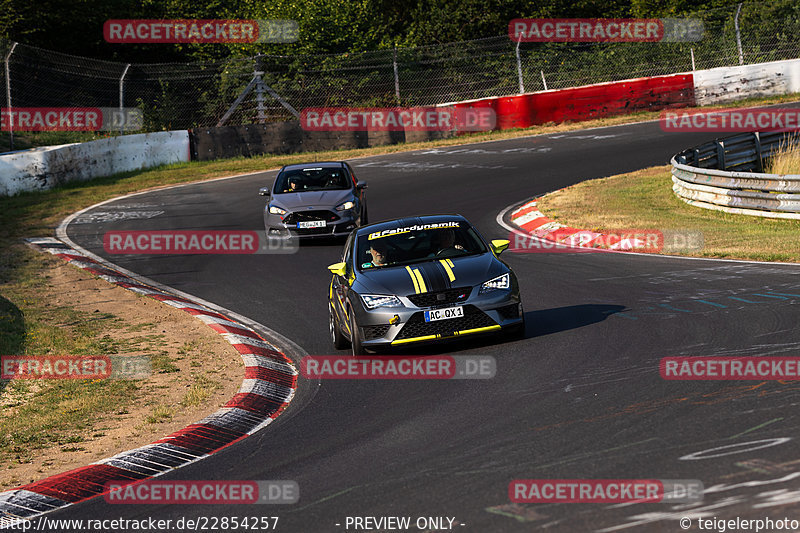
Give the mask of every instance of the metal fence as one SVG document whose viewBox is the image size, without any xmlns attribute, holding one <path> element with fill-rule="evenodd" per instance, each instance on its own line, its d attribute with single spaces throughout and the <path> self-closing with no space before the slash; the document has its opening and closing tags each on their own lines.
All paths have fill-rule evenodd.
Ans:
<svg viewBox="0 0 800 533">
<path fill-rule="evenodd" d="M 699 207 L 732 213 L 766 217 L 800 219 L 800 175 L 781 175 L 764 173 L 767 161 L 779 151 L 798 142 L 800 133 L 761 132 L 739 134 L 705 143 L 677 154 L 671 159 L 673 190 L 678 197 L 689 204 Z"/>
<path fill-rule="evenodd" d="M 427 105 L 512 94 L 716 67 L 800 57 L 800 3 L 755 2 L 692 14 L 704 22 L 705 38 L 700 42 L 668 43 L 519 43 L 519 47 L 506 35 L 456 43 L 345 54 L 239 57 L 222 61 L 172 64 L 128 64 L 84 58 L 0 40 L 0 58 L 5 59 L 1 85 L 6 89 L 5 105 L 16 107 L 139 107 L 144 113 L 146 131 L 214 126 L 222 122 L 231 125 L 279 121 L 293 118 L 293 112 L 307 107 L 340 106 Z"/>
</svg>

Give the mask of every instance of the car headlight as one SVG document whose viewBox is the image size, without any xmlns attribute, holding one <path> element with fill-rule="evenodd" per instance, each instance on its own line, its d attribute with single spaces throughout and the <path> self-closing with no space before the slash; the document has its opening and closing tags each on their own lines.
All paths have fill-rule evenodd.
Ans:
<svg viewBox="0 0 800 533">
<path fill-rule="evenodd" d="M 397 296 L 391 295 L 360 295 L 365 305 L 369 309 L 373 309 L 381 307 L 404 307 L 404 306 Z"/>
<path fill-rule="evenodd" d="M 491 292 L 489 291 L 497 290 L 510 289 L 510 273 L 506 273 L 502 275 L 485 282 L 481 286 L 480 293 Z"/>
<path fill-rule="evenodd" d="M 269 213 L 279 215 L 284 215 L 286 214 L 286 210 L 285 210 L 273 205 L 269 205 Z"/>
<path fill-rule="evenodd" d="M 351 209 L 355 207 L 355 202 L 351 200 L 345 202 L 341 204 L 335 208 L 337 211 L 342 211 Z"/>
</svg>

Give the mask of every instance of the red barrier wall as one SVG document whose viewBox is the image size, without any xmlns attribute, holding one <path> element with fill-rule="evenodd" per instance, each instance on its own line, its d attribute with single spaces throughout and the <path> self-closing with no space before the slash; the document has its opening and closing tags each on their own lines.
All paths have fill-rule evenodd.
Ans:
<svg viewBox="0 0 800 533">
<path fill-rule="evenodd" d="M 457 107 L 492 107 L 497 113 L 497 129 L 524 128 L 550 122 L 581 121 L 641 111 L 655 111 L 669 108 L 695 106 L 693 74 L 688 73 L 611 82 L 580 87 L 531 93 L 514 96 L 484 99 L 453 104 Z"/>
</svg>

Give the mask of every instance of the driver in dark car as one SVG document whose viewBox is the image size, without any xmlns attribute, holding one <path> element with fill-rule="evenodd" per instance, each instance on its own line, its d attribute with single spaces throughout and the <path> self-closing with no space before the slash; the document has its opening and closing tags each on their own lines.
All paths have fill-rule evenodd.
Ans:
<svg viewBox="0 0 800 533">
<path fill-rule="evenodd" d="M 369 252 L 372 257 L 372 261 L 364 264 L 363 267 L 372 267 L 385 266 L 387 263 L 387 245 L 379 239 L 375 239 L 370 245 Z"/>
<path fill-rule="evenodd" d="M 455 231 L 452 229 L 445 229 L 441 230 L 437 230 L 433 235 L 432 240 L 432 250 L 434 250 L 428 257 L 434 257 L 455 255 L 465 251 L 464 247 L 455 243 L 456 239 Z"/>
</svg>

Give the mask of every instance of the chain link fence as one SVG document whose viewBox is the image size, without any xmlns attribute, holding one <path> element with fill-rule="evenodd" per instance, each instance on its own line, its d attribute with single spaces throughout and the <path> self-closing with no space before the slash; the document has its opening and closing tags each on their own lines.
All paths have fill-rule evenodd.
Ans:
<svg viewBox="0 0 800 533">
<path fill-rule="evenodd" d="M 5 61 L 1 79 L 6 107 L 137 107 L 143 111 L 145 131 L 272 122 L 293 119 L 296 112 L 308 107 L 347 106 L 429 105 L 687 71 L 800 57 L 800 4 L 743 2 L 737 15 L 737 6 L 691 14 L 704 22 L 705 37 L 699 42 L 617 43 L 515 43 L 508 35 L 440 45 L 379 50 L 361 53 L 285 56 L 266 55 L 213 62 L 169 64 L 126 64 L 79 57 L 0 40 L 0 55 Z"/>
</svg>

